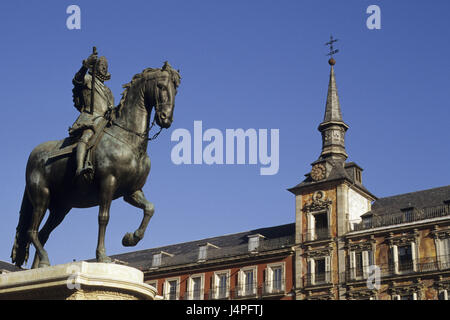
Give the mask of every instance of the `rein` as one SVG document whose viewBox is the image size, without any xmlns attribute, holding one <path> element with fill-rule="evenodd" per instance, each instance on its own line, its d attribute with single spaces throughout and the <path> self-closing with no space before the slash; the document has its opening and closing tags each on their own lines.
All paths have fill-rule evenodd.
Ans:
<svg viewBox="0 0 450 320">
<path fill-rule="evenodd" d="M 128 128 L 124 127 L 115 121 L 113 119 L 112 124 L 126 131 L 134 134 L 143 139 L 147 139 L 149 141 L 155 140 L 161 132 L 163 128 L 161 127 L 159 128 L 161 129 L 150 138 L 147 138 L 148 133 L 150 132 L 153 127 L 155 123 L 155 118 L 154 118 L 150 126 L 145 132 L 141 133 L 139 133 L 135 131 Z M 155 116 L 156 118 L 156 113 Z"/>
</svg>

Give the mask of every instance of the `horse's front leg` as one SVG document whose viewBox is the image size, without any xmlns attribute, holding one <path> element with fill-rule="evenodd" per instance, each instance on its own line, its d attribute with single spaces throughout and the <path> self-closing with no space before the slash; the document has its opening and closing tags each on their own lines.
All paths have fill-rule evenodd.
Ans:
<svg viewBox="0 0 450 320">
<path fill-rule="evenodd" d="M 154 205 L 146 199 L 144 194 L 142 190 L 139 190 L 128 196 L 124 196 L 124 200 L 134 206 L 143 209 L 143 218 L 139 227 L 134 233 L 127 233 L 123 238 L 121 243 L 125 246 L 135 246 L 143 237 L 149 222 L 154 213 Z"/>
<path fill-rule="evenodd" d="M 106 255 L 105 244 L 105 238 L 106 228 L 109 221 L 110 208 L 113 196 L 116 189 L 116 180 L 114 176 L 110 175 L 105 179 L 100 182 L 99 196 L 100 200 L 99 207 L 99 212 L 98 221 L 99 225 L 98 240 L 96 252 L 96 256 L 97 262 L 101 262 L 108 263 L 112 260 Z"/>
</svg>

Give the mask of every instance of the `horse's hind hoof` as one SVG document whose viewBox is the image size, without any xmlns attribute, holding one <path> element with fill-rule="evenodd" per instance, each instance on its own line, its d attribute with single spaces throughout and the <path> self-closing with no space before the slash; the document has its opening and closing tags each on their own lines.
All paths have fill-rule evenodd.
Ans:
<svg viewBox="0 0 450 320">
<path fill-rule="evenodd" d="M 97 262 L 102 263 L 112 263 L 112 259 L 109 257 L 103 252 L 98 252 L 97 250 L 96 258 Z"/>
<path fill-rule="evenodd" d="M 49 267 L 50 265 L 50 263 L 48 262 L 39 262 L 38 267 L 39 268 Z"/>
</svg>

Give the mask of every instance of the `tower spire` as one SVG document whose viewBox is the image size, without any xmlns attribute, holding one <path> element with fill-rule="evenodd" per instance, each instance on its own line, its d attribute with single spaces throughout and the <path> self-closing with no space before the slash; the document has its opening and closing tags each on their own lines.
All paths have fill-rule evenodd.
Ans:
<svg viewBox="0 0 450 320">
<path fill-rule="evenodd" d="M 332 55 L 339 51 L 332 46 L 334 42 L 339 41 L 331 36 L 330 41 L 325 44 L 330 46 L 330 51 L 327 55 L 331 56 L 328 62 L 331 68 L 330 73 L 327 97 L 324 117 L 323 121 L 318 128 L 322 135 L 322 150 L 320 158 L 324 159 L 326 158 L 330 158 L 334 160 L 346 160 L 348 156 L 345 150 L 345 133 L 349 127 L 343 120 L 339 100 L 335 76 L 334 69 L 336 62 Z"/>
</svg>

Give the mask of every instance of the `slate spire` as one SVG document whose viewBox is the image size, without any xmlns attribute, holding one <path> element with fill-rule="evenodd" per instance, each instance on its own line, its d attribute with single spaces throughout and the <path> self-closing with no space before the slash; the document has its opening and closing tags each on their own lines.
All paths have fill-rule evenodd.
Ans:
<svg viewBox="0 0 450 320">
<path fill-rule="evenodd" d="M 345 150 L 345 133 L 349 127 L 343 120 L 339 100 L 335 76 L 334 67 L 336 61 L 332 58 L 328 61 L 331 67 L 329 81 L 325 112 L 323 121 L 318 128 L 322 135 L 322 150 L 320 158 L 324 159 L 329 158 L 336 160 L 346 160 L 348 156 Z"/>
</svg>

